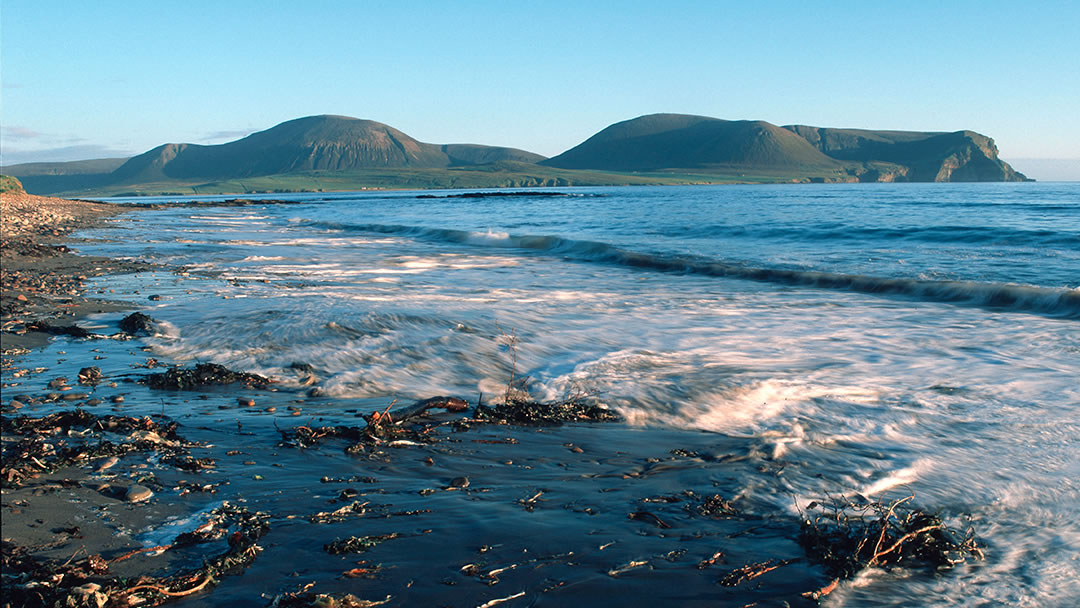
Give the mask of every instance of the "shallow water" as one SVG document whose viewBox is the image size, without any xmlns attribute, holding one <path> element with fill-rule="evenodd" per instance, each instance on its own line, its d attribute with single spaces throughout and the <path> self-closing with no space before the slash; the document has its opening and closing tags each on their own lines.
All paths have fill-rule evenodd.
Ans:
<svg viewBox="0 0 1080 608">
<path fill-rule="evenodd" d="M 1080 596 L 1080 383 L 1080 186 L 1069 184 L 905 184 L 562 189 L 571 196 L 473 199 L 421 198 L 411 192 L 281 195 L 303 204 L 140 211 L 88 236 L 107 240 L 79 247 L 82 252 L 189 266 L 193 279 L 149 275 L 99 280 L 100 289 L 139 290 L 136 300 L 174 328 L 170 336 L 147 339 L 151 356 L 174 362 L 210 361 L 281 378 L 285 387 L 301 390 L 292 362 L 314 366 L 323 396 L 306 402 L 305 410 L 333 420 L 378 403 L 448 394 L 490 400 L 501 395 L 510 374 L 529 377 L 531 392 L 547 399 L 583 393 L 619 411 L 635 429 L 629 460 L 665 454 L 680 442 L 741 453 L 754 464 L 720 480 L 704 465 L 686 484 L 711 483 L 725 494 L 797 520 L 799 506 L 828 494 L 853 493 L 884 500 L 914 493 L 918 504 L 958 523 L 966 515 L 988 548 L 988 560 L 943 573 L 876 572 L 844 585 L 827 602 L 839 606 L 956 605 L 1063 605 Z M 439 596 L 439 586 L 414 591 L 410 601 L 423 603 Z M 392 476 L 413 480 L 424 471 L 396 464 Z M 711 578 L 693 597 L 705 601 L 716 584 Z M 495 478 L 502 488 L 515 477 L 504 472 Z M 340 454 L 334 466 L 355 468 Z"/>
</svg>

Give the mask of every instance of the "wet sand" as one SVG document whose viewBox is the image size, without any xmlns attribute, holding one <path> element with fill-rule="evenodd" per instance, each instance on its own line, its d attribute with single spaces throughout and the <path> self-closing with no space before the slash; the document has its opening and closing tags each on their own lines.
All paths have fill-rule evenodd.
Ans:
<svg viewBox="0 0 1080 608">
<path fill-rule="evenodd" d="M 4 487 L 2 497 L 5 597 L 25 602 L 72 599 L 73 605 L 155 605 L 171 600 L 191 605 L 492 606 L 619 604 L 630 606 L 815 605 L 807 594 L 828 587 L 832 578 L 799 547 L 800 518 L 774 507 L 785 467 L 806 465 L 777 461 L 756 440 L 672 429 L 636 428 L 617 422 L 533 427 L 476 421 L 476 413 L 435 410 L 372 436 L 372 413 L 387 408 L 384 400 L 356 400 L 350 407 L 298 390 L 232 385 L 180 390 L 153 390 L 140 380 L 169 367 L 144 353 L 138 339 L 121 336 L 120 321 L 138 299 L 129 292 L 99 294 L 96 278 L 151 269 L 138 264 L 50 251 L 72 230 L 110 216 L 115 209 L 97 204 L 15 199 L 4 196 Z M 28 324 L 45 319 L 56 325 L 79 321 L 99 337 L 89 339 L 27 331 Z M 124 283 L 132 291 L 149 281 L 185 286 L 214 279 L 151 273 Z M 775 488 L 747 488 L 743 480 L 764 475 L 777 481 Z M 35 587 L 44 571 L 64 573 L 59 581 Z M 101 378 L 80 377 L 90 365 L 99 369 Z M 176 439 L 165 437 L 174 420 Z M 108 294 L 128 302 L 107 302 Z"/>
</svg>

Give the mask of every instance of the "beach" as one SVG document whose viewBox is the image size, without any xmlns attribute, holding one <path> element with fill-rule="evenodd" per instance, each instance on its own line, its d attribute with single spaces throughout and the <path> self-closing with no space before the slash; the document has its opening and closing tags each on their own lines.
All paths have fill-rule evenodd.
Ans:
<svg viewBox="0 0 1080 608">
<path fill-rule="evenodd" d="M 116 272 L 131 272 L 139 268 L 137 264 L 123 263 L 108 259 L 74 255 L 63 246 L 73 231 L 116 214 L 116 208 L 107 204 L 36 196 L 23 193 L 5 192 L 1 198 L 0 221 L 3 244 L 0 254 L 3 264 L 0 309 L 3 313 L 4 350 L 43 346 L 46 340 L 44 332 L 23 332 L 25 319 L 49 319 L 59 324 L 65 324 L 90 314 L 126 308 L 104 298 L 86 294 L 84 286 L 88 278 Z"/>
<path fill-rule="evenodd" d="M 136 306 L 92 292 L 94 277 L 162 269 L 129 261 L 79 255 L 65 248 L 72 232 L 116 216 L 118 208 L 91 202 L 4 195 L 4 359 L 5 381 L 3 525 L 6 605 L 46 605 L 59 599 L 75 605 L 141 605 L 183 600 L 200 605 L 326 605 L 477 605 L 517 600 L 530 588 L 601 601 L 615 582 L 627 596 L 656 594 L 657 581 L 683 578 L 685 568 L 704 570 L 696 592 L 680 583 L 679 604 L 713 603 L 720 574 L 736 559 L 767 572 L 777 560 L 757 554 L 763 537 L 795 555 L 795 521 L 772 523 L 738 517 L 729 502 L 694 493 L 689 486 L 708 489 L 703 476 L 709 462 L 736 456 L 699 455 L 700 439 L 671 433 L 672 453 L 635 456 L 638 431 L 588 422 L 568 428 L 479 424 L 472 430 L 466 416 L 424 412 L 421 432 L 354 441 L 367 422 L 356 412 L 355 426 L 317 426 L 323 419 L 304 415 L 302 394 L 281 395 L 244 386 L 202 387 L 207 411 L 214 411 L 218 425 L 182 423 L 176 437 L 160 438 L 172 417 L 120 374 L 107 373 L 95 382 L 63 370 L 85 369 L 114 354 L 101 343 L 131 348 L 128 342 L 55 333 L 62 344 L 49 346 L 50 332 L 31 329 L 42 320 L 57 328 L 76 326 L 90 314 L 124 317 Z M 318 545 L 355 536 L 355 520 L 376 521 L 346 555 L 384 542 L 402 547 L 376 562 L 334 559 L 317 575 L 286 559 L 253 559 L 239 567 L 208 570 L 195 564 L 250 551 L 263 530 L 243 545 L 219 535 L 236 530 L 241 519 L 229 505 L 242 505 L 255 486 L 273 484 L 277 513 L 258 512 L 277 534 L 311 537 L 313 525 L 329 529 L 311 540 Z M 821 575 L 795 563 L 786 569 L 799 573 L 799 582 L 780 581 L 764 595 L 797 598 L 820 587 Z M 240 575 L 244 565 L 276 592 L 255 594 L 250 586 L 231 589 L 229 574 Z M 57 364 L 49 370 L 22 367 L 30 349 L 43 349 Z M 756 537 L 744 547 L 727 540 L 723 552 L 705 538 L 743 533 Z M 201 529 L 214 548 L 184 546 L 175 537 Z M 651 484 L 645 480 L 670 468 L 685 482 Z M 588 499 L 596 478 L 604 478 L 605 500 Z M 355 595 L 356 578 L 378 592 Z M 168 396 L 186 403 L 191 395 L 172 391 Z M 100 440 L 124 447 L 100 450 Z M 563 512 L 578 520 L 568 529 Z M 679 520 L 702 523 L 688 530 Z M 287 425 L 302 430 L 277 435 Z M 41 437 L 57 445 L 41 449 Z M 128 367 L 138 351 L 127 351 Z"/>
<path fill-rule="evenodd" d="M 1001 368 L 979 365 L 978 337 L 1024 331 L 1028 340 L 1054 345 L 1072 325 L 1070 293 L 1046 287 L 1007 310 L 982 299 L 988 287 L 963 283 L 959 301 L 922 277 L 877 280 L 905 293 L 883 297 L 834 283 L 855 273 L 844 267 L 806 289 L 790 271 L 748 271 L 717 288 L 732 266 L 646 248 L 610 229 L 629 206 L 610 203 L 680 196 L 800 197 L 792 189 L 569 191 L 569 195 L 460 202 L 405 193 L 294 195 L 224 205 L 226 197 L 135 206 L 4 198 L 4 463 L 3 518 L 5 595 L 32 606 L 60 600 L 78 605 L 516 606 L 621 602 L 627 605 L 902 605 L 973 588 L 1005 600 L 1027 591 L 1011 582 L 985 590 L 986 580 L 1003 577 L 1053 530 L 1008 506 L 1018 486 L 971 480 L 969 464 L 1024 440 L 999 437 L 1038 423 L 981 378 Z M 1044 417 L 1059 415 L 1038 390 L 1067 396 L 1067 357 L 1041 371 L 1025 361 L 1023 376 L 1040 375 L 1040 387 L 1005 376 L 1007 391 Z M 1070 465 L 1025 478 L 1018 459 L 1011 483 L 1037 489 L 1053 519 L 1069 517 L 1070 490 L 1054 477 Z M 1050 606 L 1048 585 L 1067 551 L 1024 566 Z M 586 211 L 602 218 L 575 240 L 549 228 Z M 1054 463 L 1071 449 L 1048 429 L 1041 459 Z M 482 223 L 496 204 L 505 213 L 500 226 L 482 229 Z M 1024 420 L 1011 426 L 982 422 L 1002 415 Z M 922 353 L 909 350 L 913 336 L 927 342 Z M 815 190 L 844 198 L 852 189 Z M 968 439 L 939 439 L 964 428 Z M 866 275 L 881 267 L 857 259 Z"/>
</svg>

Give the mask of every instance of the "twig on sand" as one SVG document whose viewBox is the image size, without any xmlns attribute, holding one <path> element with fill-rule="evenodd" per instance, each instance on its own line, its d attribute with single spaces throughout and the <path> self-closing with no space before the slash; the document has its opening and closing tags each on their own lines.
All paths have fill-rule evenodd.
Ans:
<svg viewBox="0 0 1080 608">
<path fill-rule="evenodd" d="M 746 565 L 734 570 L 724 577 L 719 583 L 724 586 L 733 587 L 753 579 L 784 566 L 795 563 L 798 559 L 789 559 L 778 561 L 772 560 Z"/>
<path fill-rule="evenodd" d="M 187 590 L 175 592 L 158 585 L 148 584 L 135 586 L 123 591 L 124 595 L 129 595 L 136 592 L 149 590 L 170 597 L 184 597 L 196 593 L 204 588 L 213 580 L 211 575 L 207 574 L 201 583 Z"/>
<path fill-rule="evenodd" d="M 502 598 L 494 599 L 478 606 L 477 608 L 489 608 L 496 605 L 504 602 L 522 597 L 525 595 L 525 591 L 524 591 Z"/>
<path fill-rule="evenodd" d="M 163 552 L 172 548 L 172 544 L 164 545 L 134 550 L 111 560 L 110 563 L 114 563 L 126 560 L 138 554 L 156 552 Z"/>
<path fill-rule="evenodd" d="M 833 592 L 838 586 L 840 579 L 836 578 L 830 583 L 824 587 L 816 591 L 806 592 L 800 595 L 809 599 L 818 600 Z"/>
</svg>

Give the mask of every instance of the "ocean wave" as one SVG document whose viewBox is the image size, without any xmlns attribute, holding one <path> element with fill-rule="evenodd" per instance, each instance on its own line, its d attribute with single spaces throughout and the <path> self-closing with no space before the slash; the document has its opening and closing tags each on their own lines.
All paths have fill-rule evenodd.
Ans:
<svg viewBox="0 0 1080 608">
<path fill-rule="evenodd" d="M 637 269 L 756 281 L 768 283 L 850 291 L 875 295 L 908 297 L 922 300 L 970 305 L 999 310 L 1031 313 L 1080 320 L 1080 288 L 1055 288 L 1016 284 L 879 276 L 744 265 L 708 258 L 634 251 L 603 242 L 572 239 L 551 235 L 513 235 L 502 232 L 486 232 L 387 224 L 344 224 L 312 222 L 313 226 L 348 231 L 396 235 L 476 246 L 523 250 L 561 256 L 574 261 L 604 263 Z"/>
<path fill-rule="evenodd" d="M 1080 232 L 1072 232 L 1055 229 L 1023 229 L 987 226 L 943 225 L 936 226 L 856 227 L 839 224 L 800 226 L 746 226 L 722 224 L 710 224 L 694 226 L 679 226 L 653 231 L 656 235 L 699 238 L 738 237 L 748 237 L 790 241 L 834 241 L 838 242 L 869 241 L 877 242 L 900 241 L 945 244 L 954 243 L 967 245 L 988 244 L 999 246 L 1033 248 L 1080 248 Z"/>
</svg>

